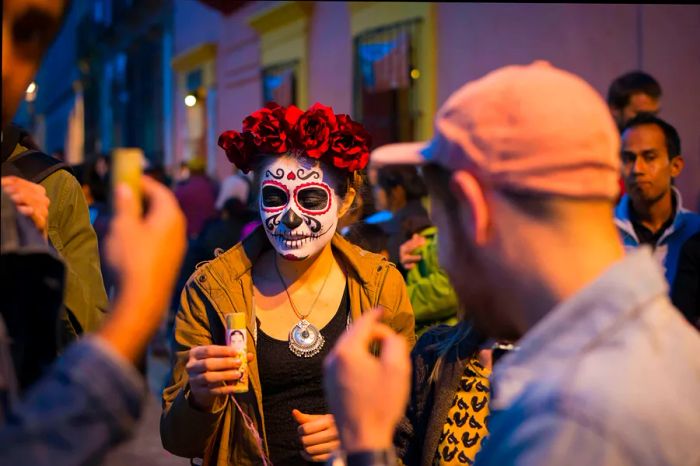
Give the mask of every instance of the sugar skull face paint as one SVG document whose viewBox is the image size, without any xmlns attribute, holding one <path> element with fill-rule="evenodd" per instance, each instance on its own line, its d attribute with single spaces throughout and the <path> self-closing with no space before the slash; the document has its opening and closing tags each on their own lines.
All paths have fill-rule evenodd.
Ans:
<svg viewBox="0 0 700 466">
<path fill-rule="evenodd" d="M 331 239 L 337 228 L 339 199 L 322 167 L 291 157 L 278 157 L 266 168 L 261 179 L 259 198 L 260 214 L 269 240 L 278 253 L 288 260 L 303 260 L 318 253 Z"/>
</svg>

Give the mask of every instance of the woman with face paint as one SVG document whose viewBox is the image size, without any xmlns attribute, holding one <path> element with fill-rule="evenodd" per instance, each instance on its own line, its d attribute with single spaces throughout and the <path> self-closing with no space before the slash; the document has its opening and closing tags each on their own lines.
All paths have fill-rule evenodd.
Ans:
<svg viewBox="0 0 700 466">
<path fill-rule="evenodd" d="M 242 131 L 226 131 L 218 140 L 230 161 L 245 173 L 253 169 L 262 225 L 245 240 L 196 270 L 183 292 L 175 326 L 174 345 L 175 360 L 169 386 L 163 391 L 164 411 L 161 422 L 161 435 L 165 448 L 179 456 L 204 458 L 204 464 L 257 464 L 303 465 L 326 460 L 339 445 L 338 434 L 324 399 L 322 383 L 322 360 L 343 332 L 361 313 L 380 306 L 386 323 L 407 338 L 410 347 L 414 342 L 414 318 L 401 274 L 384 258 L 351 245 L 336 232 L 339 219 L 350 210 L 361 180 L 358 171 L 364 169 L 369 159 L 370 137 L 361 125 L 346 115 L 335 115 L 330 108 L 317 103 L 304 113 L 297 108 L 269 104 L 244 119 Z M 225 314 L 245 312 L 247 325 L 250 391 L 234 394 L 240 364 L 225 345 Z"/>
</svg>

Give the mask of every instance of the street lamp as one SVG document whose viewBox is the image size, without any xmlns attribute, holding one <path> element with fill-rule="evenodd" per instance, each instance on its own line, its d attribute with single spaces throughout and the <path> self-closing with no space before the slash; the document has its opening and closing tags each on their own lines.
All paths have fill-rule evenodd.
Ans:
<svg viewBox="0 0 700 466">
<path fill-rule="evenodd" d="M 185 97 L 184 102 L 187 107 L 193 107 L 196 105 L 197 101 L 197 97 L 193 94 L 189 94 Z"/>
</svg>

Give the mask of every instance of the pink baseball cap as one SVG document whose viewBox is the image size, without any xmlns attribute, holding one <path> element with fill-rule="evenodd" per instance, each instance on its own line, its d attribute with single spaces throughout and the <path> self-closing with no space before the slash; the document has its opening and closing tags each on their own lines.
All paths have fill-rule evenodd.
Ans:
<svg viewBox="0 0 700 466">
<path fill-rule="evenodd" d="M 580 77 L 557 68 L 544 61 L 537 61 L 529 65 L 516 65 L 503 67 L 465 85 L 452 94 L 438 112 L 435 121 L 435 135 L 430 142 L 389 144 L 376 149 L 371 153 L 370 164 L 375 168 L 391 165 L 436 163 L 452 171 L 465 169 L 475 173 L 495 188 L 580 198 L 607 198 L 616 201 L 619 190 L 620 159 L 619 154 L 619 134 L 606 104 L 598 93 Z"/>
</svg>

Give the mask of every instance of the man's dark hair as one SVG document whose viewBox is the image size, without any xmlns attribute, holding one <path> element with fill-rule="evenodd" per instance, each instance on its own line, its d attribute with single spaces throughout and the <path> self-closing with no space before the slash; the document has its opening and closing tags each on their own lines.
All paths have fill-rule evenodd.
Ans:
<svg viewBox="0 0 700 466">
<path fill-rule="evenodd" d="M 613 81 L 609 88 L 607 96 L 607 102 L 610 107 L 617 109 L 622 109 L 628 105 L 632 95 L 640 93 L 645 94 L 657 100 L 662 97 L 662 91 L 658 82 L 650 75 L 641 71 L 633 71 L 620 76 Z"/>
<path fill-rule="evenodd" d="M 392 166 L 382 168 L 378 171 L 377 178 L 377 182 L 380 187 L 387 192 L 391 191 L 394 187 L 399 186 L 405 190 L 407 201 L 420 199 L 428 194 L 423 180 L 414 166 Z"/>
<path fill-rule="evenodd" d="M 388 250 L 388 240 L 389 236 L 378 224 L 370 224 L 363 222 L 360 222 L 350 225 L 344 237 L 352 243 L 357 245 L 366 250 L 375 253 L 380 253 L 385 250 Z"/>
<path fill-rule="evenodd" d="M 627 123 L 622 130 L 622 134 L 629 129 L 643 125 L 656 125 L 661 129 L 665 137 L 665 142 L 669 158 L 673 158 L 681 154 L 681 143 L 679 135 L 676 129 L 670 124 L 654 115 L 647 113 L 640 113 L 629 121 Z"/>
</svg>

